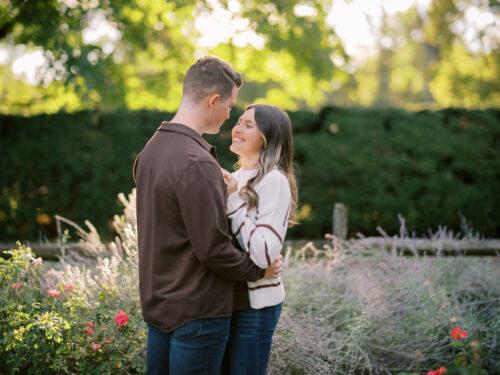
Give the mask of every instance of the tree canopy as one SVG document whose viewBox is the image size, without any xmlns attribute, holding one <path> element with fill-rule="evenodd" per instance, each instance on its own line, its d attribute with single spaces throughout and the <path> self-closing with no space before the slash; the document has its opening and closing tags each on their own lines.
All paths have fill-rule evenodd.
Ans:
<svg viewBox="0 0 500 375">
<path fill-rule="evenodd" d="M 499 85 L 498 22 L 496 2 L 484 0 L 433 0 L 424 14 L 415 7 L 392 15 L 385 14 L 377 31 L 379 42 L 377 52 L 356 65 L 345 51 L 343 41 L 327 21 L 333 5 L 331 1 L 319 0 L 310 1 L 288 0 L 265 2 L 254 0 L 242 1 L 66 0 L 29 1 L 25 0 L 2 0 L 0 4 L 0 44 L 5 56 L 0 67 L 0 112 L 28 114 L 64 110 L 121 108 L 173 110 L 179 103 L 183 74 L 199 56 L 210 53 L 222 57 L 243 73 L 246 83 L 240 93 L 240 103 L 247 104 L 256 101 L 266 101 L 289 109 L 316 108 L 328 104 L 369 105 L 389 105 L 413 108 L 424 106 L 461 106 L 466 107 L 499 106 Z M 212 45 L 201 42 L 204 36 L 198 25 L 208 18 L 222 18 L 232 30 L 226 40 Z M 28 60 L 39 56 L 40 65 L 30 83 L 15 70 L 16 58 L 24 54 Z M 491 18 L 491 22 L 485 22 L 474 32 L 470 32 L 470 8 Z"/>
</svg>

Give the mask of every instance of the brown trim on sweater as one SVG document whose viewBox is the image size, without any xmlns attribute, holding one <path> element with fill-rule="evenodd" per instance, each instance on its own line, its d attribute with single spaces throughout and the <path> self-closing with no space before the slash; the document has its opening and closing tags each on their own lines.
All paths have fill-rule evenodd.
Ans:
<svg viewBox="0 0 500 375">
<path fill-rule="evenodd" d="M 245 203 L 242 204 L 235 210 L 227 214 L 227 216 L 233 215 L 235 213 L 247 204 Z"/>
<path fill-rule="evenodd" d="M 271 266 L 271 261 L 268 250 L 267 242 L 264 242 L 265 246 L 265 252 L 266 260 L 268 264 L 268 266 Z"/>
<path fill-rule="evenodd" d="M 261 286 L 251 287 L 249 285 L 248 289 L 253 291 L 254 290 L 265 288 L 274 287 L 276 287 L 282 284 L 281 283 L 280 281 L 277 283 L 273 284 L 259 285 Z"/>
<path fill-rule="evenodd" d="M 250 252 L 250 244 L 251 238 L 254 233 L 256 229 L 256 226 L 250 233 L 249 238 L 247 243 L 247 247 Z"/>
<path fill-rule="evenodd" d="M 242 222 L 242 224 L 240 226 L 234 234 L 234 236 L 237 236 L 238 235 L 242 228 L 245 224 L 245 222 Z"/>
<path fill-rule="evenodd" d="M 281 244 L 283 241 L 281 237 L 277 231 L 270 225 L 266 224 L 257 224 L 256 227 L 263 227 L 268 229 L 272 231 L 278 238 Z"/>
</svg>

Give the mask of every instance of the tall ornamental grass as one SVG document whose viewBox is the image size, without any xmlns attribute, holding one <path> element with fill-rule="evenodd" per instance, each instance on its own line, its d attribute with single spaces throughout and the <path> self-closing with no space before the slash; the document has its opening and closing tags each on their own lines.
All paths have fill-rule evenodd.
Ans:
<svg viewBox="0 0 500 375">
<path fill-rule="evenodd" d="M 387 374 L 410 373 L 420 374 L 444 366 L 452 374 L 500 374 L 500 283 L 498 258 L 446 257 L 406 257 L 379 249 L 358 248 L 353 242 L 342 243 L 334 237 L 332 245 L 321 251 L 308 245 L 296 257 L 290 257 L 285 279 L 286 305 L 279 324 L 272 356 L 272 374 Z M 452 331 L 458 327 L 467 333 L 467 338 L 453 338 Z M 309 258 L 303 257 L 308 250 L 313 256 Z"/>
</svg>

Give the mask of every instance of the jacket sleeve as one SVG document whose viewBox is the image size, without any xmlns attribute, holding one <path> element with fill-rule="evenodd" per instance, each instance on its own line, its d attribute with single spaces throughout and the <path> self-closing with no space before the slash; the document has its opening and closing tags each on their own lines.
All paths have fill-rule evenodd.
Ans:
<svg viewBox="0 0 500 375">
<path fill-rule="evenodd" d="M 207 267 L 223 277 L 236 281 L 255 281 L 264 277 L 264 271 L 255 265 L 246 253 L 238 250 L 231 244 L 231 240 L 226 213 L 224 182 L 220 170 L 215 163 L 207 161 L 197 161 L 188 167 L 176 184 L 177 195 L 180 210 L 192 248 L 197 259 Z"/>
<path fill-rule="evenodd" d="M 281 252 L 288 225 L 288 217 L 290 212 L 291 196 L 290 186 L 286 177 L 276 170 L 268 173 L 257 186 L 259 201 L 256 210 L 257 217 L 253 219 L 248 216 L 248 209 L 244 200 L 240 196 L 238 191 L 228 197 L 228 215 L 231 221 L 231 229 L 241 246 L 248 252 L 253 262 L 261 268 L 267 268 Z"/>
</svg>

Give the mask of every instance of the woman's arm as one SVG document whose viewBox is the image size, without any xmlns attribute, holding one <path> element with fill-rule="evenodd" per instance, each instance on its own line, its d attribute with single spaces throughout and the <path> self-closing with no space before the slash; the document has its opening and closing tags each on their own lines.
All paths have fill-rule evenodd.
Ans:
<svg viewBox="0 0 500 375">
<path fill-rule="evenodd" d="M 231 221 L 231 230 L 244 250 L 248 251 L 252 261 L 261 268 L 267 268 L 276 258 L 280 254 L 287 229 L 291 202 L 291 192 L 287 178 L 280 172 L 275 170 L 268 173 L 257 186 L 259 201 L 257 208 L 257 216 L 255 220 L 249 217 L 246 203 L 240 196 L 238 191 L 230 195 L 228 199 L 228 216 Z"/>
</svg>

